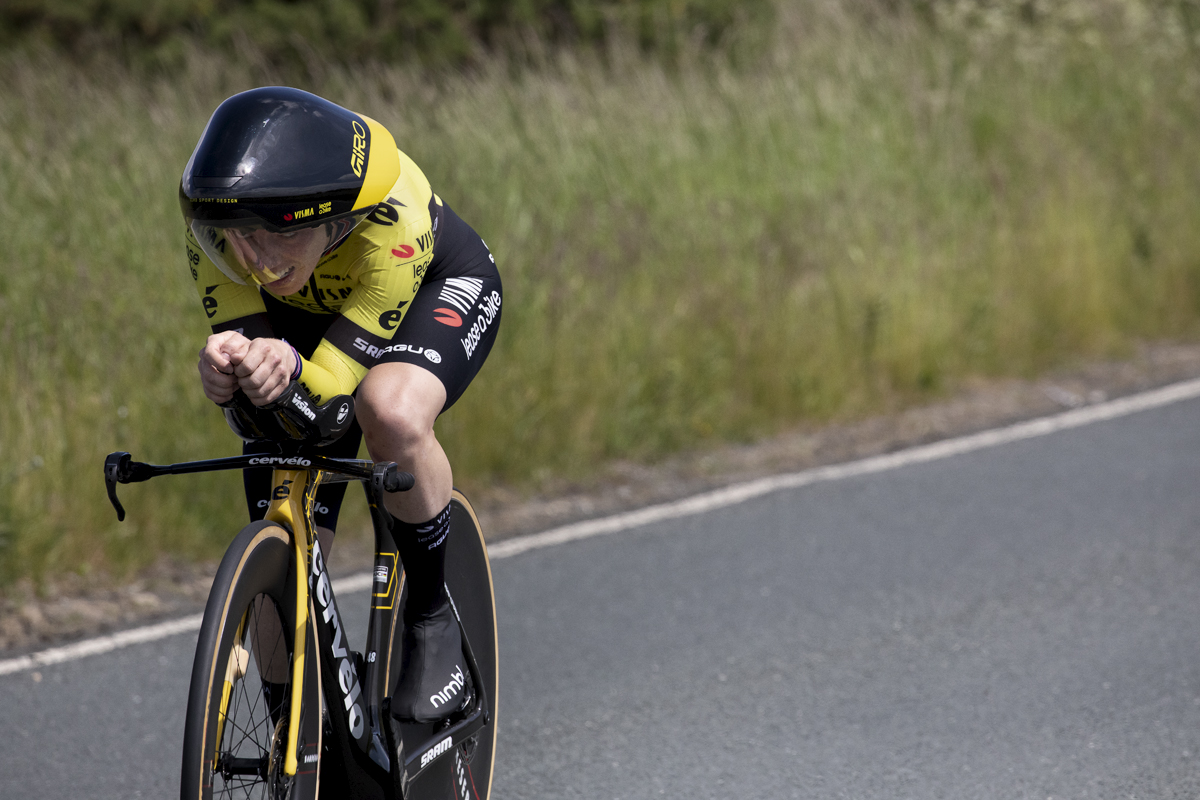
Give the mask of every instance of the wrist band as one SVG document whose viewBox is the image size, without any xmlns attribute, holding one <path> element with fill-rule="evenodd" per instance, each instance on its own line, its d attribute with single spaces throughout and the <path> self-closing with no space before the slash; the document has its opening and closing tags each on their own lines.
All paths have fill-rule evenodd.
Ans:
<svg viewBox="0 0 1200 800">
<path fill-rule="evenodd" d="M 295 367 L 290 380 L 295 380 L 300 376 L 302 369 L 302 361 L 300 356 L 295 347 L 288 343 L 286 339 L 282 339 L 283 342 L 289 346 L 293 353 L 295 360 Z"/>
</svg>

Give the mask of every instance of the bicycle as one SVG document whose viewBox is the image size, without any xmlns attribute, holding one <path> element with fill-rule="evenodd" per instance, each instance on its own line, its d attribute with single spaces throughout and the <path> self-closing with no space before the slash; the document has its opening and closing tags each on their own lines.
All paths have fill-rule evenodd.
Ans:
<svg viewBox="0 0 1200 800">
<path fill-rule="evenodd" d="M 125 517 L 115 486 L 165 475 L 271 466 L 273 493 L 264 519 L 244 527 L 227 549 L 212 585 L 199 634 L 188 699 L 181 779 L 181 798 L 204 800 L 215 797 L 314 798 L 321 796 L 376 798 L 383 800 L 488 800 L 495 752 L 498 671 L 494 598 L 489 560 L 478 519 L 467 498 L 455 488 L 446 566 L 446 588 L 462 632 L 463 656 L 474 689 L 464 709 L 435 725 L 402 725 L 391 718 L 385 697 L 399 670 L 399 623 L 405 595 L 403 567 L 390 534 L 390 515 L 382 508 L 382 493 L 409 490 L 414 480 L 392 463 L 330 458 L 314 453 L 313 442 L 327 443 L 343 434 L 353 420 L 353 398 L 341 395 L 318 407 L 296 381 L 266 411 L 255 410 L 242 395 L 225 412 L 242 438 L 273 438 L 279 445 L 278 455 L 247 455 L 165 465 L 137 462 L 126 452 L 114 452 L 105 459 L 106 489 L 120 521 Z M 375 534 L 375 559 L 365 652 L 350 649 L 312 518 L 317 488 L 323 483 L 362 481 Z"/>
</svg>

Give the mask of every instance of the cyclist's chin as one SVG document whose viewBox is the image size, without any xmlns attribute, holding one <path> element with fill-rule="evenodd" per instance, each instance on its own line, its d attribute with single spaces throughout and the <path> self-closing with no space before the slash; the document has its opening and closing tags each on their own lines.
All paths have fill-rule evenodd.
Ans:
<svg viewBox="0 0 1200 800">
<path fill-rule="evenodd" d="M 286 269 L 281 277 L 273 281 L 261 284 L 274 295 L 284 296 L 292 294 L 304 287 L 313 270 L 298 266 L 294 266 Z"/>
</svg>

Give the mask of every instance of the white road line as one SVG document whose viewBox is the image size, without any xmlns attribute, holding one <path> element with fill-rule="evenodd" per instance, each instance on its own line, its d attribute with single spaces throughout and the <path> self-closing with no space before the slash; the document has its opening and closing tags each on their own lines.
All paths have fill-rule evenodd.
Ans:
<svg viewBox="0 0 1200 800">
<path fill-rule="evenodd" d="M 661 521 L 696 515 L 736 504 L 777 491 L 870 474 L 959 455 L 1091 424 L 1200 397 L 1200 378 L 1135 395 L 1016 424 L 852 462 L 774 476 L 724 488 L 676 501 L 501 541 L 489 547 L 490 559 L 497 560 L 536 550 L 586 538 L 615 533 Z M 0 661 L 0 675 L 57 664 L 177 634 L 199 630 L 201 614 L 100 637 L 15 658 Z M 335 592 L 345 594 L 370 588 L 373 574 L 363 573 L 334 581 Z"/>
<path fill-rule="evenodd" d="M 111 651 L 131 645 L 153 641 L 177 634 L 196 632 L 200 628 L 203 614 L 196 614 L 181 618 L 86 640 L 60 647 L 52 648 L 27 655 L 0 661 L 0 675 L 57 664 Z M 346 594 L 367 589 L 372 584 L 373 576 L 370 572 L 332 581 L 335 593 Z"/>
<path fill-rule="evenodd" d="M 1139 394 L 1016 424 L 856 461 L 774 476 L 727 487 L 691 497 L 599 519 L 585 521 L 534 534 L 502 541 L 489 548 L 489 557 L 494 560 L 576 540 L 613 533 L 661 521 L 699 514 L 746 501 L 772 492 L 885 471 L 913 464 L 923 463 L 1074 428 L 1200 397 L 1200 378 Z"/>
</svg>

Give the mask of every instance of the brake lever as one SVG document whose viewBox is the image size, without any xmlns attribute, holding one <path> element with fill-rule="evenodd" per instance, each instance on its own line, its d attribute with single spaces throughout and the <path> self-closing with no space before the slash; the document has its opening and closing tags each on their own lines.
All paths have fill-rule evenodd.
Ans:
<svg viewBox="0 0 1200 800">
<path fill-rule="evenodd" d="M 131 455 L 127 452 L 114 452 L 106 457 L 104 469 L 105 481 L 108 498 L 116 510 L 119 522 L 125 519 L 125 511 L 117 497 L 116 486 L 127 465 L 131 459 Z"/>
<path fill-rule="evenodd" d="M 123 521 L 125 517 L 125 511 L 117 496 L 116 489 L 117 483 L 141 482 L 153 477 L 154 472 L 150 465 L 139 462 L 134 462 L 130 453 L 121 451 L 112 453 L 106 457 L 104 469 L 106 487 L 108 498 L 116 510 L 119 521 Z"/>
</svg>

